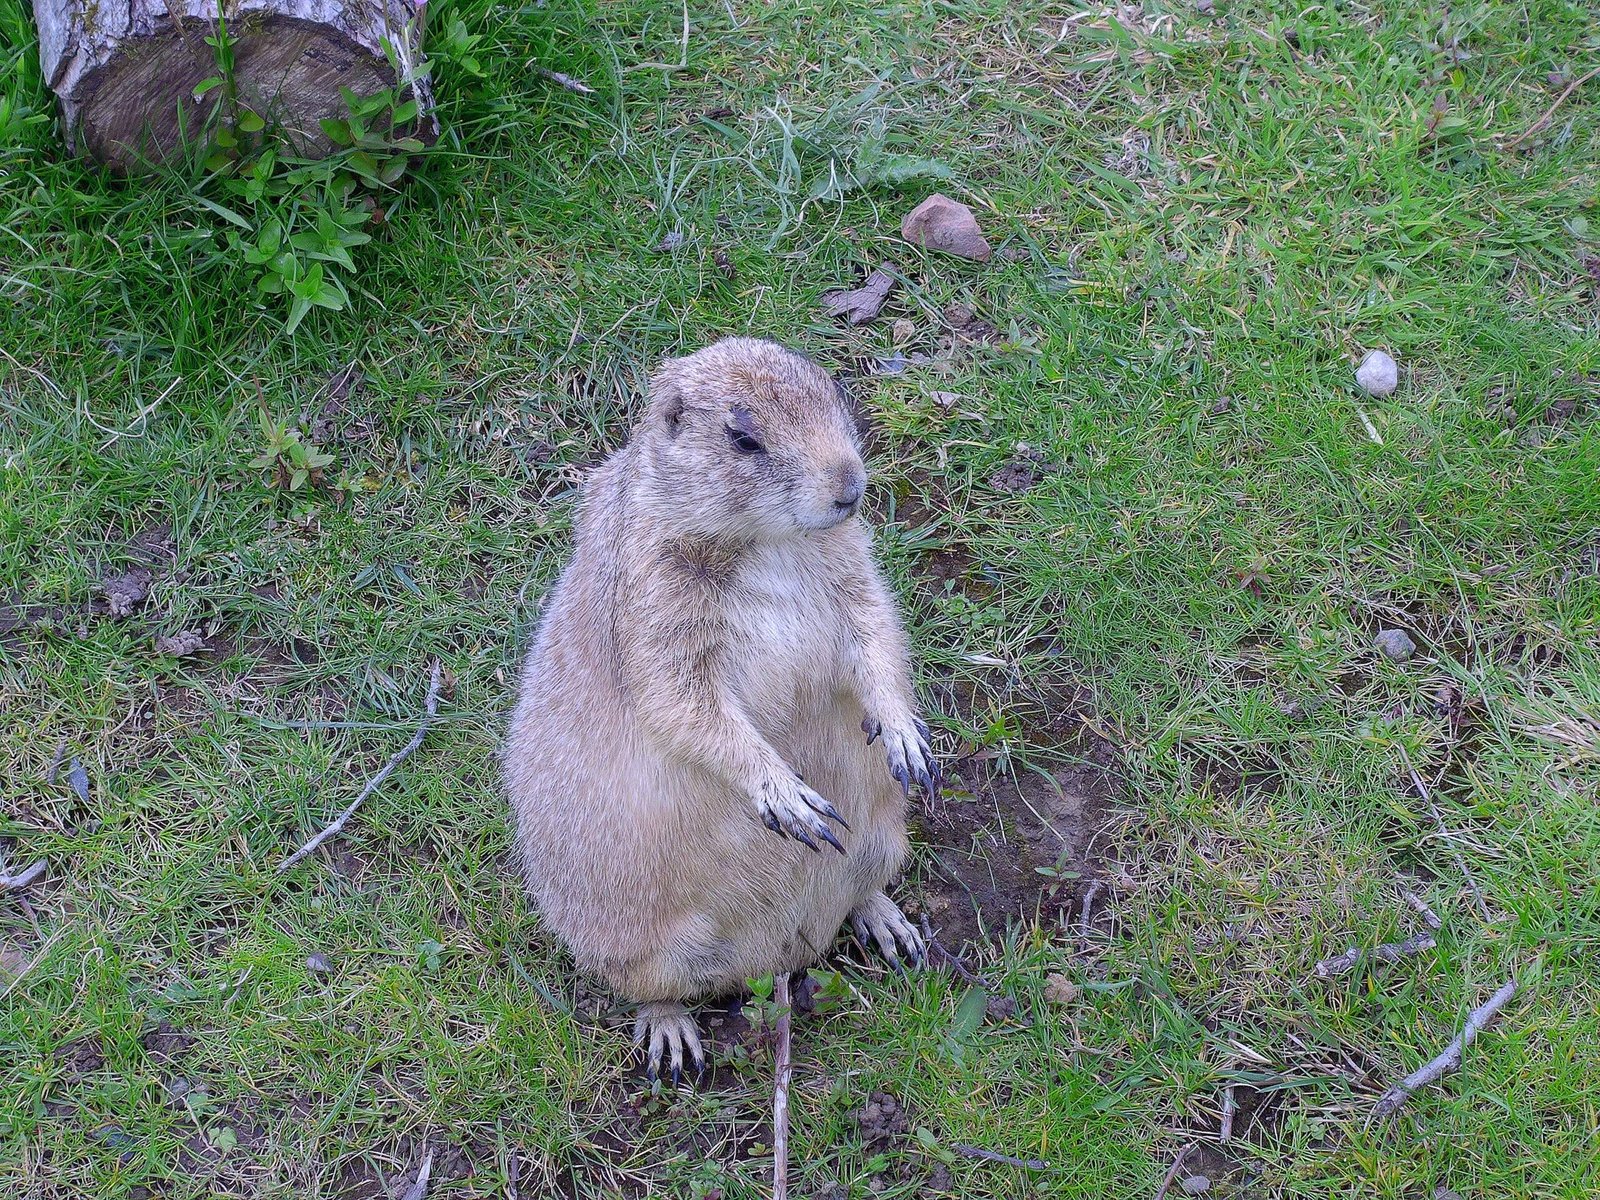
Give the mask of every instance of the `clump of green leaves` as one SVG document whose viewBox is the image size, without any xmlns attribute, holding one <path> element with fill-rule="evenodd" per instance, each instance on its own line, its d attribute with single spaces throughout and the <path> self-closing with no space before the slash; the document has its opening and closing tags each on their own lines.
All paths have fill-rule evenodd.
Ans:
<svg viewBox="0 0 1600 1200">
<path fill-rule="evenodd" d="M 368 229 L 384 223 L 401 195 L 401 184 L 427 147 L 415 134 L 420 115 L 418 102 L 404 83 L 365 97 L 341 88 L 347 116 L 320 123 L 333 152 L 322 158 L 309 158 L 284 133 L 240 100 L 233 82 L 232 41 L 220 24 L 218 34 L 206 39 L 215 52 L 219 73 L 196 87 L 195 98 L 222 88 L 203 165 L 207 173 L 193 195 L 199 206 L 233 226 L 225 232 L 225 252 L 212 260 L 249 268 L 261 297 L 282 297 L 286 307 L 285 333 L 292 333 L 313 308 L 342 309 L 349 303 L 349 286 L 359 271 L 352 251 L 372 240 Z"/>
<path fill-rule="evenodd" d="M 334 463 L 334 456 L 305 441 L 299 429 L 292 424 L 275 420 L 263 407 L 259 412 L 260 427 L 265 444 L 263 450 L 249 464 L 254 468 L 270 471 L 269 484 L 291 493 L 322 485 L 324 469 Z"/>
</svg>

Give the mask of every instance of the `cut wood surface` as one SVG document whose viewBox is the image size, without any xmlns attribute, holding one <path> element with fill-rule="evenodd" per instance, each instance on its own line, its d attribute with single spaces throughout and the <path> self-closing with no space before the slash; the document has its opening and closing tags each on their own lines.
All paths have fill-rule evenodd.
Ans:
<svg viewBox="0 0 1600 1200">
<path fill-rule="evenodd" d="M 213 88 L 196 100 L 196 87 L 219 75 L 217 49 L 206 41 L 218 32 L 215 0 L 79 0 L 33 0 L 44 77 L 61 100 L 66 134 L 74 147 L 126 171 L 146 160 L 161 160 L 201 128 L 225 89 Z M 383 47 L 391 46 L 402 76 L 409 79 L 420 65 L 419 26 L 412 0 L 243 0 L 225 6 L 239 102 L 280 125 L 298 150 L 314 157 L 330 150 L 319 122 L 347 115 L 341 86 L 367 97 L 398 81 Z M 428 109 L 425 85 L 416 84 L 418 103 Z"/>
</svg>

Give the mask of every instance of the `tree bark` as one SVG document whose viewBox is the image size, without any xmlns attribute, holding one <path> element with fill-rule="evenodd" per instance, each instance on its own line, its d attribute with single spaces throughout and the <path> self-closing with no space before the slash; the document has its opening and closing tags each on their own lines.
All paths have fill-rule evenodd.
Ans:
<svg viewBox="0 0 1600 1200">
<path fill-rule="evenodd" d="M 123 171 L 166 158 L 187 140 L 196 140 L 227 89 L 216 86 L 196 100 L 195 87 L 221 73 L 215 40 L 221 1 L 234 62 L 232 74 L 238 101 L 281 129 L 299 152 L 318 157 L 331 149 L 319 122 L 347 116 L 341 86 L 365 97 L 405 79 L 425 112 L 429 99 L 421 69 L 419 5 L 402 0 L 33 0 L 44 77 L 61 101 L 69 144 Z M 400 68 L 390 66 L 386 43 Z"/>
</svg>

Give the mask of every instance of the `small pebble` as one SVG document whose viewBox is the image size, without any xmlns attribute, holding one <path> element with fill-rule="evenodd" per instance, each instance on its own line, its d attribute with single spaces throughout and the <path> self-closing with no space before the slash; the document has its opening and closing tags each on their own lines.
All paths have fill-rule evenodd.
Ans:
<svg viewBox="0 0 1600 1200">
<path fill-rule="evenodd" d="M 1433 1196 L 1433 1200 L 1463 1200 L 1463 1197 L 1458 1193 L 1448 1188 L 1442 1186 L 1435 1189 Z"/>
<path fill-rule="evenodd" d="M 658 253 L 672 253 L 683 247 L 686 242 L 685 236 L 682 232 L 675 230 L 665 235 L 656 247 Z"/>
<path fill-rule="evenodd" d="M 1211 1185 L 1211 1181 L 1207 1176 L 1200 1174 L 1193 1174 L 1182 1179 L 1179 1184 L 1180 1189 L 1186 1194 L 1193 1195 L 1200 1195 L 1209 1192 Z"/>
<path fill-rule="evenodd" d="M 1411 658 L 1415 650 L 1414 641 L 1401 629 L 1386 629 L 1379 632 L 1374 641 L 1374 647 L 1382 654 L 1394 662 L 1404 662 Z"/>
<path fill-rule="evenodd" d="M 1391 395 L 1398 387 L 1398 368 L 1394 359 L 1382 350 L 1370 350 L 1363 358 L 1356 372 L 1357 383 L 1368 394 L 1379 397 Z"/>
<path fill-rule="evenodd" d="M 332 969 L 330 962 L 325 955 L 319 952 L 314 952 L 307 957 L 306 962 L 307 969 L 316 974 L 326 974 L 331 973 Z"/>
<path fill-rule="evenodd" d="M 914 337 L 916 333 L 916 324 L 908 318 L 896 318 L 892 325 L 892 338 L 895 345 L 903 345 L 909 343 Z"/>
</svg>

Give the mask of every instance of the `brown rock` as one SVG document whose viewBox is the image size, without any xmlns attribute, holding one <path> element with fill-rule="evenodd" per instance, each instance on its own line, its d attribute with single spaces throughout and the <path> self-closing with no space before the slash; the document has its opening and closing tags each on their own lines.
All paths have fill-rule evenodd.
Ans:
<svg viewBox="0 0 1600 1200">
<path fill-rule="evenodd" d="M 992 252 L 970 208 L 941 194 L 935 194 L 916 207 L 902 222 L 902 237 L 908 242 L 928 249 L 978 261 L 988 261 Z"/>
</svg>

